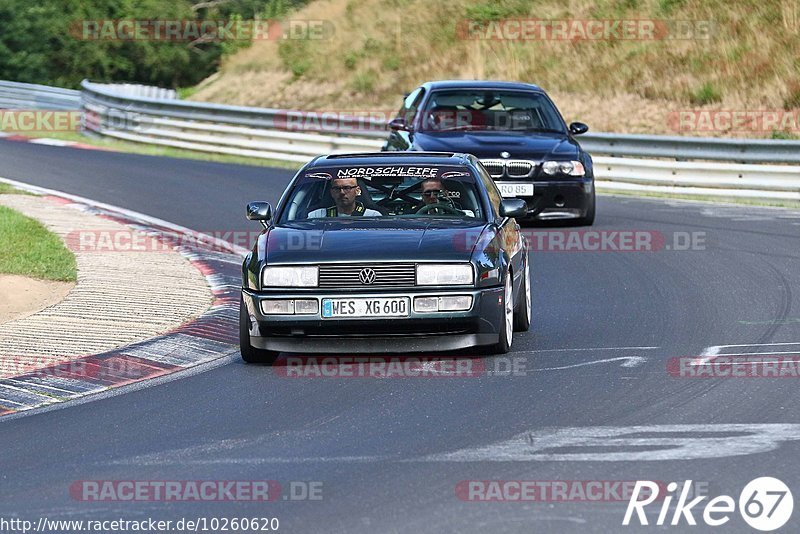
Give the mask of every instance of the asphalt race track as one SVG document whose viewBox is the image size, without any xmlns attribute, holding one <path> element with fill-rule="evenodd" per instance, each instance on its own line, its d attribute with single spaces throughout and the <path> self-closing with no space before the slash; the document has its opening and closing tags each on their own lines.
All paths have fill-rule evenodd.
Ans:
<svg viewBox="0 0 800 534">
<path fill-rule="evenodd" d="M 796 379 L 763 377 L 695 378 L 668 373 L 670 358 L 720 354 L 800 354 L 800 212 L 670 201 L 600 197 L 595 231 L 633 231 L 665 239 L 658 251 L 532 251 L 534 314 L 531 332 L 516 336 L 509 358 L 485 358 L 485 372 L 473 377 L 407 378 L 286 378 L 273 368 L 234 361 L 200 374 L 110 398 L 0 422 L 0 516 L 28 519 L 100 519 L 278 517 L 283 532 L 618 532 L 638 530 L 621 526 L 628 501 L 609 498 L 546 502 L 472 502 L 464 498 L 462 481 L 693 481 L 710 495 L 738 496 L 748 480 L 776 475 L 800 496 L 800 392 Z M 278 201 L 291 171 L 82 150 L 0 141 L 0 176 L 95 199 L 203 231 L 253 231 L 259 227 L 243 218 L 248 200 Z M 81 480 L 272 480 L 281 483 L 282 493 L 275 502 L 87 502 L 70 495 L 70 485 Z M 303 499 L 299 482 L 322 483 L 321 499 Z M 737 512 L 722 531 L 752 531 Z M 655 522 L 661 504 L 647 507 L 649 522 Z M 696 239 L 694 249 L 680 250 L 687 237 Z M 798 512 L 785 531 L 797 531 Z M 685 520 L 673 531 L 690 529 Z M 702 508 L 693 515 L 701 525 Z M 289 487 L 300 488 L 292 500 Z"/>
</svg>

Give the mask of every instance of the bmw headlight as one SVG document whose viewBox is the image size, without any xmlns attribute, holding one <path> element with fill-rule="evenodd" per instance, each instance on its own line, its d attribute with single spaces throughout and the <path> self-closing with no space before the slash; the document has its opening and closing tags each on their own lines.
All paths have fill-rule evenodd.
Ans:
<svg viewBox="0 0 800 534">
<path fill-rule="evenodd" d="M 316 287 L 318 284 L 318 278 L 319 268 L 316 266 L 283 266 L 279 267 L 265 267 L 262 274 L 262 283 L 263 287 Z"/>
<path fill-rule="evenodd" d="M 582 163 L 575 161 L 545 161 L 542 165 L 542 169 L 545 174 L 554 175 L 559 173 L 571 176 L 576 176 L 580 177 L 585 175 L 585 169 Z"/>
<path fill-rule="evenodd" d="M 471 285 L 474 281 L 473 268 L 471 264 L 419 264 L 417 267 L 417 285 L 428 285 L 432 286 L 445 285 Z"/>
</svg>

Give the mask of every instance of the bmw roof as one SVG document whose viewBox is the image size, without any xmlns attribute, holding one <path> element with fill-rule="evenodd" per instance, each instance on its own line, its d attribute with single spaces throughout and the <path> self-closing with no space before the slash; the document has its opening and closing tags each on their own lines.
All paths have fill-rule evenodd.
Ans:
<svg viewBox="0 0 800 534">
<path fill-rule="evenodd" d="M 532 84 L 520 82 L 498 81 L 474 80 L 443 80 L 439 81 L 429 81 L 421 84 L 426 90 L 439 89 L 483 89 L 506 90 L 520 90 L 544 92 L 539 86 Z"/>
</svg>

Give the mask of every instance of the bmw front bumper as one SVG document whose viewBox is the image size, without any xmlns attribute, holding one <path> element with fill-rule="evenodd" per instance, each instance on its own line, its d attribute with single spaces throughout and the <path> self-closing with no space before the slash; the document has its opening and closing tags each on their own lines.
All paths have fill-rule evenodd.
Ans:
<svg viewBox="0 0 800 534">
<path fill-rule="evenodd" d="M 528 208 L 528 218 L 540 220 L 573 219 L 585 217 L 590 208 L 594 191 L 594 185 L 593 180 L 571 180 L 567 181 L 535 181 L 533 197 L 519 197 L 526 201 Z"/>
</svg>

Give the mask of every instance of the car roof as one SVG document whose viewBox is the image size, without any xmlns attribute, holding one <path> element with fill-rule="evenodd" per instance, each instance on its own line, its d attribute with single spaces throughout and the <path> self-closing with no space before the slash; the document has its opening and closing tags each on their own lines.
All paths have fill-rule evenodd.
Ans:
<svg viewBox="0 0 800 534">
<path fill-rule="evenodd" d="M 323 155 L 316 158 L 307 164 L 306 169 L 319 167 L 371 165 L 467 165 L 475 158 L 468 154 L 448 152 L 428 152 L 418 151 L 398 152 L 388 151 L 390 152 L 356 153 Z"/>
<path fill-rule="evenodd" d="M 522 82 L 497 81 L 477 80 L 441 80 L 439 81 L 429 81 L 420 85 L 427 90 L 440 89 L 484 89 L 507 90 L 519 90 L 532 91 L 544 93 L 543 89 L 536 85 Z"/>
</svg>

